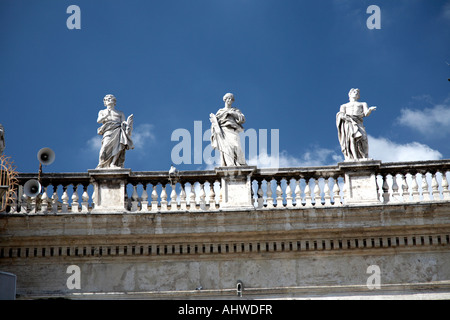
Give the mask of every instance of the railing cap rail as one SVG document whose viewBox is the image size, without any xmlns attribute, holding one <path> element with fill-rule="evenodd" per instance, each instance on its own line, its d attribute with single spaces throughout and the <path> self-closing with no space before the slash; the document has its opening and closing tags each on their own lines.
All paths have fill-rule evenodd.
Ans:
<svg viewBox="0 0 450 320">
<path fill-rule="evenodd" d="M 90 182 L 90 178 L 87 172 L 83 173 L 75 172 L 67 172 L 63 173 L 59 172 L 60 173 L 41 173 L 40 178 L 41 184 L 45 186 L 50 185 L 71 185 L 69 184 L 75 185 L 82 184 L 87 186 Z M 19 184 L 22 185 L 27 181 L 31 179 L 39 179 L 39 173 L 18 173 Z"/>
<path fill-rule="evenodd" d="M 367 165 L 374 167 L 377 173 L 409 173 L 433 171 L 440 171 L 445 172 L 450 170 L 450 159 L 437 160 L 411 161 L 381 163 L 381 161 L 375 161 L 348 163 L 339 163 L 336 165 L 301 167 L 269 168 L 256 168 L 252 174 L 252 179 L 277 178 L 287 178 L 291 177 L 304 178 L 321 177 L 326 178 L 331 177 L 335 178 L 344 174 L 347 168 L 359 169 L 359 167 L 363 168 Z M 66 185 L 89 184 L 91 180 L 92 169 L 88 172 L 73 172 L 41 173 L 40 179 L 43 185 L 58 184 Z M 176 176 L 171 176 L 172 181 L 184 183 L 187 182 L 203 182 L 207 181 L 212 182 L 220 180 L 221 176 L 217 170 L 190 170 L 188 171 L 179 171 Z M 164 180 L 170 181 L 168 171 L 130 171 L 126 181 L 133 183 L 160 183 Z M 38 173 L 18 173 L 19 184 L 23 184 L 30 179 L 38 179 Z"/>
<path fill-rule="evenodd" d="M 398 171 L 398 173 L 416 172 L 435 171 L 446 171 L 450 170 L 450 159 L 444 159 L 442 160 L 432 160 L 416 161 L 412 161 L 394 162 L 382 163 L 379 169 L 381 173 L 382 172 L 386 173 L 391 172 Z"/>
</svg>

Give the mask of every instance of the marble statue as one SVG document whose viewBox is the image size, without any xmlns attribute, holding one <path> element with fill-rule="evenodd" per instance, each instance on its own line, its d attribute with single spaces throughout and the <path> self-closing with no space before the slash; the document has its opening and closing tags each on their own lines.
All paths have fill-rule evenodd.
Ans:
<svg viewBox="0 0 450 320">
<path fill-rule="evenodd" d="M 5 130 L 4 132 L 4 128 L 0 123 L 0 155 L 2 155 L 5 148 L 5 141 L 4 134 Z"/>
<path fill-rule="evenodd" d="M 376 107 L 371 107 L 369 108 L 366 102 L 359 102 L 360 94 L 360 90 L 352 88 L 348 93 L 349 99 L 348 103 L 341 105 L 340 110 L 336 116 L 336 122 L 339 142 L 346 161 L 368 160 L 368 140 L 365 128 L 363 124 L 363 118 L 369 116 L 372 111 L 376 110 Z"/>
<path fill-rule="evenodd" d="M 109 94 L 103 98 L 106 109 L 99 110 L 97 122 L 103 125 L 97 130 L 98 134 L 103 136 L 102 140 L 102 144 L 99 155 L 99 161 L 97 169 L 104 168 L 123 168 L 126 150 L 133 149 L 134 147 L 131 137 L 133 126 L 133 113 L 126 120 L 124 113 L 115 109 L 116 99 L 113 95 Z"/>
<path fill-rule="evenodd" d="M 221 154 L 221 166 L 246 166 L 245 156 L 241 146 L 240 137 L 239 133 L 244 130 L 242 124 L 246 122 L 243 113 L 238 109 L 231 106 L 234 101 L 234 96 L 231 92 L 224 95 L 223 100 L 225 104 L 224 108 L 219 109 L 216 114 L 210 113 L 211 129 L 211 146 L 215 149 L 219 150 Z"/>
</svg>

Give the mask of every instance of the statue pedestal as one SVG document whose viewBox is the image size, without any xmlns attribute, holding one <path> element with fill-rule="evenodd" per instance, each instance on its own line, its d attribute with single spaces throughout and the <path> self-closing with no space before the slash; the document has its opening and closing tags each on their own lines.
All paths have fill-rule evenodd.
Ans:
<svg viewBox="0 0 450 320">
<path fill-rule="evenodd" d="M 345 204 L 351 205 L 354 204 L 379 204 L 380 202 L 378 195 L 376 177 L 376 173 L 382 162 L 378 160 L 360 160 L 362 161 L 342 162 L 338 163 L 338 167 L 345 173 Z"/>
<path fill-rule="evenodd" d="M 240 209 L 242 210 L 255 209 L 253 204 L 252 193 L 251 176 L 256 170 L 256 166 L 238 166 L 234 167 L 221 167 L 215 168 L 216 173 L 221 176 L 222 198 L 220 205 L 220 209 L 227 210 L 233 210 Z"/>
<path fill-rule="evenodd" d="M 94 186 L 94 192 L 93 197 L 94 207 L 91 213 L 113 213 L 118 212 L 122 213 L 126 211 L 125 206 L 125 196 L 127 180 L 131 172 L 131 169 L 96 169 L 94 170 L 88 170 L 89 175 Z"/>
</svg>

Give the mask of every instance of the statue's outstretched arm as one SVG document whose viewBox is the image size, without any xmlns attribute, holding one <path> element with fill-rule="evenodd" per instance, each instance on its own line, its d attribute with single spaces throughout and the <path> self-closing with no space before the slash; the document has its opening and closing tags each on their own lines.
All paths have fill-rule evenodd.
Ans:
<svg viewBox="0 0 450 320">
<path fill-rule="evenodd" d="M 373 106 L 369 108 L 367 104 L 368 103 L 363 103 L 364 111 L 364 116 L 366 117 L 370 115 L 372 111 L 376 110 L 376 106 Z"/>
</svg>

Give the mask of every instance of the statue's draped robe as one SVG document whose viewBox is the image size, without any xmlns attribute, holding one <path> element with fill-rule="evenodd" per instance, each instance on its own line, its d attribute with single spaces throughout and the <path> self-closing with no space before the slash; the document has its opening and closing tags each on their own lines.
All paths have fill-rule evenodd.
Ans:
<svg viewBox="0 0 450 320">
<path fill-rule="evenodd" d="M 359 115 L 349 115 L 341 111 L 336 114 L 336 124 L 338 132 L 338 138 L 340 143 L 341 149 L 344 155 L 346 160 L 352 160 L 363 159 L 368 158 L 368 144 L 367 135 L 365 129 L 363 125 L 363 114 Z"/>
<path fill-rule="evenodd" d="M 221 166 L 239 166 L 246 165 L 245 156 L 241 146 L 239 133 L 244 130 L 242 124 L 245 123 L 245 117 L 239 109 L 235 108 L 222 108 L 217 112 L 215 116 L 217 120 L 218 127 L 212 124 L 211 131 L 211 146 L 214 148 L 219 150 L 221 154 Z"/>
<path fill-rule="evenodd" d="M 106 120 L 100 128 L 98 128 L 98 134 L 103 136 L 101 149 L 99 155 L 99 163 L 97 168 L 109 168 L 115 155 L 119 154 L 117 162 L 112 165 L 123 167 L 125 159 L 125 150 L 134 149 L 134 145 L 131 138 L 131 131 L 122 112 L 119 121 L 113 118 Z"/>
</svg>

